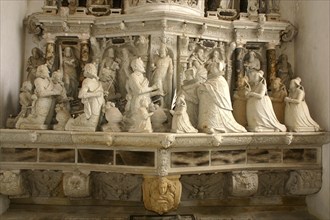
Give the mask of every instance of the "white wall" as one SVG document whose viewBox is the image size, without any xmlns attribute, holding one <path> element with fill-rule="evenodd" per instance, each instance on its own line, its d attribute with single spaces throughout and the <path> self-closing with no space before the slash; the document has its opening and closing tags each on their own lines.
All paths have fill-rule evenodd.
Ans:
<svg viewBox="0 0 330 220">
<path fill-rule="evenodd" d="M 24 70 L 23 68 L 24 60 L 23 58 L 24 54 L 24 35 L 23 22 L 27 9 L 27 1 L 14 0 L 1 0 L 0 3 L 1 11 L 0 24 L 1 28 L 0 33 L 0 46 L 1 50 L 0 67 L 0 127 L 4 127 L 5 121 L 9 114 L 13 114 L 17 113 L 18 99 L 21 75 Z"/>
<path fill-rule="evenodd" d="M 329 86 L 330 82 L 329 55 L 329 10 L 329 1 L 318 0 L 312 1 L 296 1 L 296 23 L 299 29 L 299 33 L 295 42 L 295 60 L 296 74 L 302 78 L 302 82 L 305 88 L 306 94 L 306 101 L 309 106 L 312 117 L 326 130 L 330 130 L 330 94 Z M 317 194 L 307 198 L 308 207 L 310 212 L 319 218 L 327 220 L 330 219 L 330 186 L 329 182 L 330 166 L 330 146 L 328 145 L 323 147 L 323 185 L 321 191 Z"/>
</svg>

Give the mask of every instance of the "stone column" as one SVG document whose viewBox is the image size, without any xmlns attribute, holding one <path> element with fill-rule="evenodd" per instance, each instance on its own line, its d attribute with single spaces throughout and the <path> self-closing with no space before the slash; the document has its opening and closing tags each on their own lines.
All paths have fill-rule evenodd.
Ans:
<svg viewBox="0 0 330 220">
<path fill-rule="evenodd" d="M 272 80 L 276 78 L 276 52 L 275 47 L 276 49 L 276 44 L 272 43 L 268 43 L 266 46 L 266 50 L 267 66 L 267 85 L 270 86 Z"/>
<path fill-rule="evenodd" d="M 235 70 L 235 74 L 233 74 L 231 81 L 231 88 L 236 88 L 236 82 L 239 75 L 240 75 L 244 76 L 245 72 L 244 74 L 243 58 L 244 60 L 245 51 L 244 44 L 240 42 L 236 42 L 235 57 L 235 61 L 234 65 Z"/>
</svg>

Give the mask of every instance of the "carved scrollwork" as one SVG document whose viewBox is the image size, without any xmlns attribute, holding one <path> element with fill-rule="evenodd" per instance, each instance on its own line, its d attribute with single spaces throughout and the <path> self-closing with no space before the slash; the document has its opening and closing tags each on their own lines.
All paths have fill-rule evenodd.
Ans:
<svg viewBox="0 0 330 220">
<path fill-rule="evenodd" d="M 42 25 L 38 20 L 36 17 L 36 16 L 41 13 L 34 13 L 30 15 L 29 15 L 25 21 L 28 31 L 28 33 L 36 35 L 41 36 L 43 31 Z"/>
<path fill-rule="evenodd" d="M 18 170 L 14 171 L 2 171 L 0 175 L 0 193 L 4 195 L 12 196 L 16 196 L 21 195 L 23 194 L 25 190 L 24 190 L 22 178 L 20 171 L 21 170 Z"/>
<path fill-rule="evenodd" d="M 143 189 L 143 198 L 144 204 L 146 209 L 151 210 L 159 214 L 161 214 L 177 209 L 180 202 L 182 188 L 181 184 L 179 180 L 180 176 L 162 177 L 158 177 L 144 176 Z"/>
<path fill-rule="evenodd" d="M 288 194 L 295 195 L 310 195 L 316 193 L 321 189 L 322 183 L 322 174 L 321 170 L 299 170 L 295 171 L 290 171 L 290 176 L 285 186 L 285 188 Z"/>
<path fill-rule="evenodd" d="M 290 24 L 286 27 L 286 29 L 281 32 L 280 36 L 282 41 L 285 42 L 290 42 L 294 39 L 298 32 L 297 28 L 294 25 Z"/>
</svg>

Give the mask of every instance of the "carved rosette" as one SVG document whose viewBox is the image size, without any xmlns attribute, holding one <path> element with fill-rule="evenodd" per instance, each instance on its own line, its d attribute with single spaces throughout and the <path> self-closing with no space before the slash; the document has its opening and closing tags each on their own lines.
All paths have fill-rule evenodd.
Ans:
<svg viewBox="0 0 330 220">
<path fill-rule="evenodd" d="M 285 186 L 286 192 L 292 195 L 309 195 L 317 193 L 321 188 L 322 184 L 322 174 L 321 170 L 298 170 L 296 171 L 291 171 L 290 174 L 289 178 Z"/>
<path fill-rule="evenodd" d="M 16 196 L 21 195 L 23 194 L 25 190 L 24 191 L 22 176 L 19 169 L 14 171 L 1 171 L 0 178 L 0 193 L 4 195 L 12 196 Z"/>
<path fill-rule="evenodd" d="M 257 171 L 244 171 L 240 172 L 233 172 L 233 173 L 231 177 L 231 188 L 230 186 L 231 191 L 231 195 L 241 197 L 254 195 L 257 192 L 258 188 L 258 176 Z"/>
<path fill-rule="evenodd" d="M 149 176 L 144 176 L 143 189 L 143 198 L 144 204 L 146 209 L 153 211 L 159 214 L 161 214 L 177 209 L 181 198 L 182 186 L 179 180 L 180 174 L 176 176 L 161 177 Z"/>
<path fill-rule="evenodd" d="M 64 173 L 63 180 L 63 191 L 65 196 L 72 197 L 86 197 L 90 195 L 90 179 L 89 172 L 85 173 L 77 172 L 73 172 L 75 173 Z"/>
</svg>

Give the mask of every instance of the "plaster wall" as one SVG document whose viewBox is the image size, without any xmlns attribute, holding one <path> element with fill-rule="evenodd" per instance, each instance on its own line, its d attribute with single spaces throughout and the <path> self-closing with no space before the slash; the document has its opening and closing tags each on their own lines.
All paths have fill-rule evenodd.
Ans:
<svg viewBox="0 0 330 220">
<path fill-rule="evenodd" d="M 18 109 L 18 99 L 21 80 L 20 81 L 21 74 L 24 70 L 24 37 L 23 20 L 27 11 L 27 1 L 14 0 L 1 0 L 0 3 L 1 12 L 0 23 L 1 28 L 0 35 L 0 46 L 1 50 L 0 67 L 0 127 L 4 127 L 6 118 L 11 114 L 16 114 Z"/>
<path fill-rule="evenodd" d="M 319 1 L 296 1 L 296 25 L 299 29 L 299 33 L 295 41 L 295 71 L 296 75 L 301 77 L 306 93 L 306 101 L 309 106 L 312 117 L 326 130 L 330 131 L 330 91 L 329 86 L 330 82 L 329 55 L 329 25 L 329 1 L 317 0 Z M 329 179 L 330 173 L 330 146 L 324 146 L 322 154 L 323 158 L 323 183 L 321 191 L 315 195 L 307 197 L 307 202 L 310 213 L 321 219 L 330 219 L 330 183 Z"/>
</svg>

